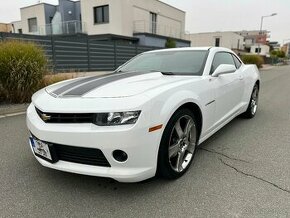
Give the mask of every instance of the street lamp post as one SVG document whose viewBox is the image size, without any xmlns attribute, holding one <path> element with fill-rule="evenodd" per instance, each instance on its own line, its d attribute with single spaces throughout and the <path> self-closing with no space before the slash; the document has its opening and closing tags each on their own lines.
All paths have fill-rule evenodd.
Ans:
<svg viewBox="0 0 290 218">
<path fill-rule="evenodd" d="M 274 13 L 270 15 L 262 16 L 261 19 L 260 30 L 259 35 L 262 35 L 263 27 L 263 22 L 264 18 L 275 16 L 278 14 L 276 13 Z M 261 50 L 260 41 L 258 44 L 258 53 L 259 55 L 261 51 L 259 50 Z"/>
</svg>

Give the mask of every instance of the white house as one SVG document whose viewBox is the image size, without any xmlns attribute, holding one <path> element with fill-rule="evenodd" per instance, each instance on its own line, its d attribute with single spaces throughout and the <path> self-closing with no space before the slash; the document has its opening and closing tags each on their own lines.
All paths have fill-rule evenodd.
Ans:
<svg viewBox="0 0 290 218">
<path fill-rule="evenodd" d="M 156 46 L 163 47 L 167 39 L 171 38 L 175 39 L 178 47 L 190 46 L 190 41 L 185 40 L 185 12 L 172 6 L 157 0 L 82 0 L 78 1 L 64 0 L 59 0 L 59 5 L 53 5 L 41 3 L 23 8 L 21 8 L 21 25 L 14 23 L 16 33 L 44 35 L 60 34 L 86 33 L 89 35 L 94 35 L 102 37 L 102 39 L 109 39 L 116 38 L 122 40 L 126 40 L 134 42 L 138 41 L 140 45 Z"/>
<path fill-rule="evenodd" d="M 245 47 L 247 50 L 250 49 L 251 46 L 260 43 L 258 44 L 263 44 L 263 45 L 267 44 L 267 41 L 270 37 L 270 31 L 265 30 L 259 31 L 261 30 L 251 30 L 249 31 L 247 30 L 237 31 L 238 34 L 244 37 L 245 41 Z"/>
<path fill-rule="evenodd" d="M 261 45 L 257 44 L 254 44 L 256 45 L 252 45 L 250 49 L 250 53 L 255 54 L 259 54 L 263 56 L 270 56 L 270 47 L 267 45 L 259 44 Z"/>
<path fill-rule="evenodd" d="M 244 37 L 240 35 L 235 32 L 229 31 L 225 32 L 216 32 L 198 33 L 194 33 L 189 35 L 191 42 L 191 46 L 195 47 L 204 46 L 208 46 L 225 47 L 230 49 L 239 50 L 243 50 L 244 48 Z"/>
<path fill-rule="evenodd" d="M 82 20 L 87 23 L 88 34 L 92 35 L 95 34 L 102 34 L 107 33 L 128 36 L 132 36 L 136 33 L 149 33 L 180 38 L 184 38 L 185 26 L 185 12 L 162 2 L 157 0 L 124 0 L 120 1 L 112 0 L 81 0 Z"/>
<path fill-rule="evenodd" d="M 21 19 L 20 21 L 12 22 L 14 33 L 19 33 L 37 35 L 65 34 L 84 32 L 84 26 L 82 26 L 81 22 L 80 1 L 63 0 L 59 0 L 59 5 L 53 5 L 45 3 L 40 3 L 33 5 L 28 6 L 20 9 Z"/>
<path fill-rule="evenodd" d="M 22 26 L 22 21 L 13 21 L 15 22 L 11 22 L 12 30 L 13 33 L 17 33 L 22 34 L 23 33 Z"/>
<path fill-rule="evenodd" d="M 178 47 L 186 46 L 190 46 L 190 42 L 185 40 L 185 12 L 158 0 L 124 0 L 120 1 L 112 0 L 81 0 L 82 21 L 86 23 L 87 33 L 90 35 L 96 35 L 105 34 L 138 38 L 139 44 L 151 46 L 156 46 L 163 47 L 168 37 L 175 39 Z"/>
</svg>

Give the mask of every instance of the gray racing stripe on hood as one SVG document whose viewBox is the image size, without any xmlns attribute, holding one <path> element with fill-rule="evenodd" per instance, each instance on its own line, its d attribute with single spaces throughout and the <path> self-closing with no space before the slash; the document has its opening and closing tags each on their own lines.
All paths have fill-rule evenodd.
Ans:
<svg viewBox="0 0 290 218">
<path fill-rule="evenodd" d="M 110 74 L 103 75 L 99 76 L 96 76 L 80 79 L 76 81 L 59 88 L 53 91 L 52 94 L 55 94 L 53 95 L 58 96 L 68 91 L 73 88 L 94 80 L 99 79 L 105 77 L 109 75 L 112 75 L 112 73 Z"/>
<path fill-rule="evenodd" d="M 90 81 L 86 81 L 85 83 L 78 85 L 75 86 L 75 88 L 72 88 L 67 91 L 62 93 L 61 96 L 66 97 L 76 97 L 81 96 L 87 93 L 100 87 L 119 80 L 128 78 L 145 74 L 148 74 L 148 72 L 131 72 L 127 73 L 120 73 L 112 74 L 96 79 Z"/>
</svg>

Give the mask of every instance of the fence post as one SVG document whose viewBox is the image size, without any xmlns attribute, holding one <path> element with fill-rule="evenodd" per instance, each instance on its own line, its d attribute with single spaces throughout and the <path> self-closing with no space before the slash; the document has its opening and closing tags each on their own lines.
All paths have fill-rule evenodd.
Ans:
<svg viewBox="0 0 290 218">
<path fill-rule="evenodd" d="M 54 74 L 56 71 L 56 60 L 55 47 L 54 42 L 55 44 L 54 39 L 52 34 L 51 37 L 51 42 L 52 54 L 52 58 L 53 68 L 52 69 Z"/>
<path fill-rule="evenodd" d="M 90 61 L 91 63 L 90 52 L 90 45 L 89 36 L 88 35 L 86 36 L 87 40 L 87 50 L 88 64 L 88 70 L 90 73 L 91 67 L 90 65 L 91 65 Z"/>
<path fill-rule="evenodd" d="M 0 32 L 0 41 L 4 41 L 4 37 L 2 32 Z"/>
<path fill-rule="evenodd" d="M 139 45 L 135 44 L 135 55 L 139 54 L 138 53 L 138 46 Z"/>
<path fill-rule="evenodd" d="M 117 67 L 117 45 L 115 40 L 114 43 L 114 69 L 115 67 L 114 71 Z"/>
<path fill-rule="evenodd" d="M 12 36 L 15 34 L 11 33 L 2 32 L 0 33 L 1 35 L 2 41 L 5 41 L 6 39 L 10 39 L 8 38 Z"/>
</svg>

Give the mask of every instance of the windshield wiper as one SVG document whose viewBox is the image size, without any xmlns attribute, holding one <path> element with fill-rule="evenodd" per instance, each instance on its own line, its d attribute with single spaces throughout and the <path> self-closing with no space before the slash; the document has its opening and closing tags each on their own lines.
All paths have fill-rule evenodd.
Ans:
<svg viewBox="0 0 290 218">
<path fill-rule="evenodd" d="M 119 73 L 124 73 L 128 71 L 119 70 L 114 72 Z"/>
<path fill-rule="evenodd" d="M 164 72 L 157 70 L 151 70 L 148 72 L 159 72 L 163 74 L 164 75 L 177 75 L 172 72 Z M 133 72 L 137 72 L 135 71 L 127 71 L 119 70 L 114 72 L 119 73 Z"/>
<path fill-rule="evenodd" d="M 168 72 L 157 70 L 150 70 L 150 72 L 159 72 L 164 75 L 176 75 L 176 74 L 172 72 Z"/>
<path fill-rule="evenodd" d="M 164 75 L 177 75 L 175 73 L 171 72 L 159 72 L 162 73 Z"/>
</svg>

